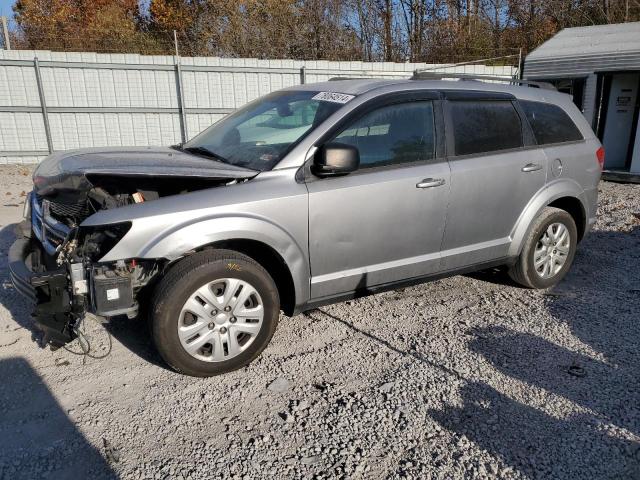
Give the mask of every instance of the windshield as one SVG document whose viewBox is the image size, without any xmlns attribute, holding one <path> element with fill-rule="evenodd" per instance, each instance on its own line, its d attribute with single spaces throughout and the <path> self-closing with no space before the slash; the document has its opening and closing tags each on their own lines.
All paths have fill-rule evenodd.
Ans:
<svg viewBox="0 0 640 480">
<path fill-rule="evenodd" d="M 325 100 L 326 96 L 314 91 L 283 91 L 273 93 L 252 102 L 211 126 L 183 146 L 184 150 L 218 159 L 227 163 L 260 171 L 270 170 L 299 142 L 314 128 L 342 106 L 342 102 Z"/>
</svg>

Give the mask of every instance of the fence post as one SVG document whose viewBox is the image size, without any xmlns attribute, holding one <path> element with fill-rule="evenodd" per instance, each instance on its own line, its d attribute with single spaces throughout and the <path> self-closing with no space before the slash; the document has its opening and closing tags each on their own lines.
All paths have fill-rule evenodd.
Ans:
<svg viewBox="0 0 640 480">
<path fill-rule="evenodd" d="M 179 49 L 177 36 L 177 32 L 174 28 L 173 33 L 174 39 L 175 53 L 176 57 L 179 57 Z"/>
<path fill-rule="evenodd" d="M 53 145 L 46 102 L 44 91 L 43 88 L 43 84 L 41 74 L 38 58 L 34 56 L 34 65 L 37 85 L 42 113 L 45 132 L 48 148 L 49 153 L 53 153 Z"/>
<path fill-rule="evenodd" d="M 8 28 L 7 17 L 3 16 L 1 17 L 0 17 L 3 34 L 4 42 L 4 49 L 7 50 L 11 50 L 11 46 L 10 41 Z"/>
<path fill-rule="evenodd" d="M 183 83 L 182 72 L 179 53 L 177 34 L 176 30 L 173 31 L 174 36 L 175 54 L 175 66 L 177 97 L 181 128 L 181 139 L 183 144 L 187 142 L 188 138 L 187 121 L 185 109 L 184 98 Z"/>
<path fill-rule="evenodd" d="M 303 65 L 300 69 L 300 84 L 302 84 L 302 85 L 306 83 L 306 67 L 304 66 Z"/>
<path fill-rule="evenodd" d="M 523 78 L 523 67 L 522 48 L 519 49 L 518 62 L 518 79 L 522 80 Z"/>
<path fill-rule="evenodd" d="M 182 143 L 186 143 L 188 139 L 187 121 L 184 103 L 183 81 L 182 76 L 182 71 L 179 57 L 175 57 L 176 80 L 177 96 L 181 127 L 181 135 Z"/>
</svg>

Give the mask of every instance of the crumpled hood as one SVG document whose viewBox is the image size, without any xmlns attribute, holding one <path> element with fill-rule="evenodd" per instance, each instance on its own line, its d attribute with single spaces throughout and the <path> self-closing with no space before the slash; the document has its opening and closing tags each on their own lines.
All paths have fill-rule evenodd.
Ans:
<svg viewBox="0 0 640 480">
<path fill-rule="evenodd" d="M 41 195 L 46 195 L 57 190 L 85 191 L 93 188 L 89 177 L 96 175 L 131 177 L 141 176 L 146 177 L 158 177 L 195 178 L 217 180 L 247 179 L 258 175 L 256 171 L 223 163 L 213 159 L 202 157 L 166 147 L 129 147 L 125 148 L 93 148 L 61 152 L 53 154 L 44 159 L 35 170 L 33 177 L 36 192 Z"/>
</svg>

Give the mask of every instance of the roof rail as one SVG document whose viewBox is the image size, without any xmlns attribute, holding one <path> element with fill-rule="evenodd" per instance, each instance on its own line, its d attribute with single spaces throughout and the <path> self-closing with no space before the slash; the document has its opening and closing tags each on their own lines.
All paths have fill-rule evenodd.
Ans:
<svg viewBox="0 0 640 480">
<path fill-rule="evenodd" d="M 333 77 L 329 78 L 329 81 L 335 81 L 354 80 L 371 80 L 376 78 L 368 77 L 344 77 L 336 76 L 338 77 Z"/>
<path fill-rule="evenodd" d="M 472 81 L 485 80 L 501 82 L 517 85 L 523 85 L 535 88 L 550 90 L 558 90 L 551 83 L 525 80 L 495 76 L 476 74 L 465 74 L 424 71 L 416 70 L 410 80 L 431 80 L 447 78 L 455 78 L 462 81 Z"/>
</svg>

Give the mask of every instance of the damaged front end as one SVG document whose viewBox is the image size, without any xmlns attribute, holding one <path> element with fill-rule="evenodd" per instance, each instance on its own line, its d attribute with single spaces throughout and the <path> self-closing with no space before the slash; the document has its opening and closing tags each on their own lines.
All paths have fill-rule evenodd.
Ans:
<svg viewBox="0 0 640 480">
<path fill-rule="evenodd" d="M 33 318 L 43 333 L 43 343 L 55 348 L 62 346 L 76 338 L 78 325 L 87 313 L 106 318 L 122 315 L 136 317 L 138 310 L 137 295 L 163 267 L 160 261 L 130 259 L 104 263 L 98 262 L 126 233 L 132 225 L 128 222 L 98 227 L 68 227 L 51 215 L 47 201 L 32 194 L 29 199 L 31 214 L 17 228 L 17 239 L 10 249 L 9 256 L 11 278 L 17 290 L 34 302 Z"/>
<path fill-rule="evenodd" d="M 204 189 L 247 181 L 256 175 L 256 171 L 232 166 L 168 149 L 141 149 L 125 152 L 94 150 L 53 154 L 40 164 L 34 174 L 34 190 L 26 197 L 24 222 L 18 224 L 17 237 L 9 252 L 10 274 L 15 288 L 35 304 L 33 317 L 44 333 L 44 343 L 57 348 L 75 339 L 81 322 L 87 313 L 106 318 L 122 315 L 135 318 L 139 308 L 138 301 L 141 291 L 147 287 L 164 267 L 165 259 L 147 259 L 129 258 L 108 262 L 101 261 L 125 236 L 131 227 L 131 221 L 98 226 L 83 226 L 84 221 L 98 211 L 125 207 Z"/>
</svg>

